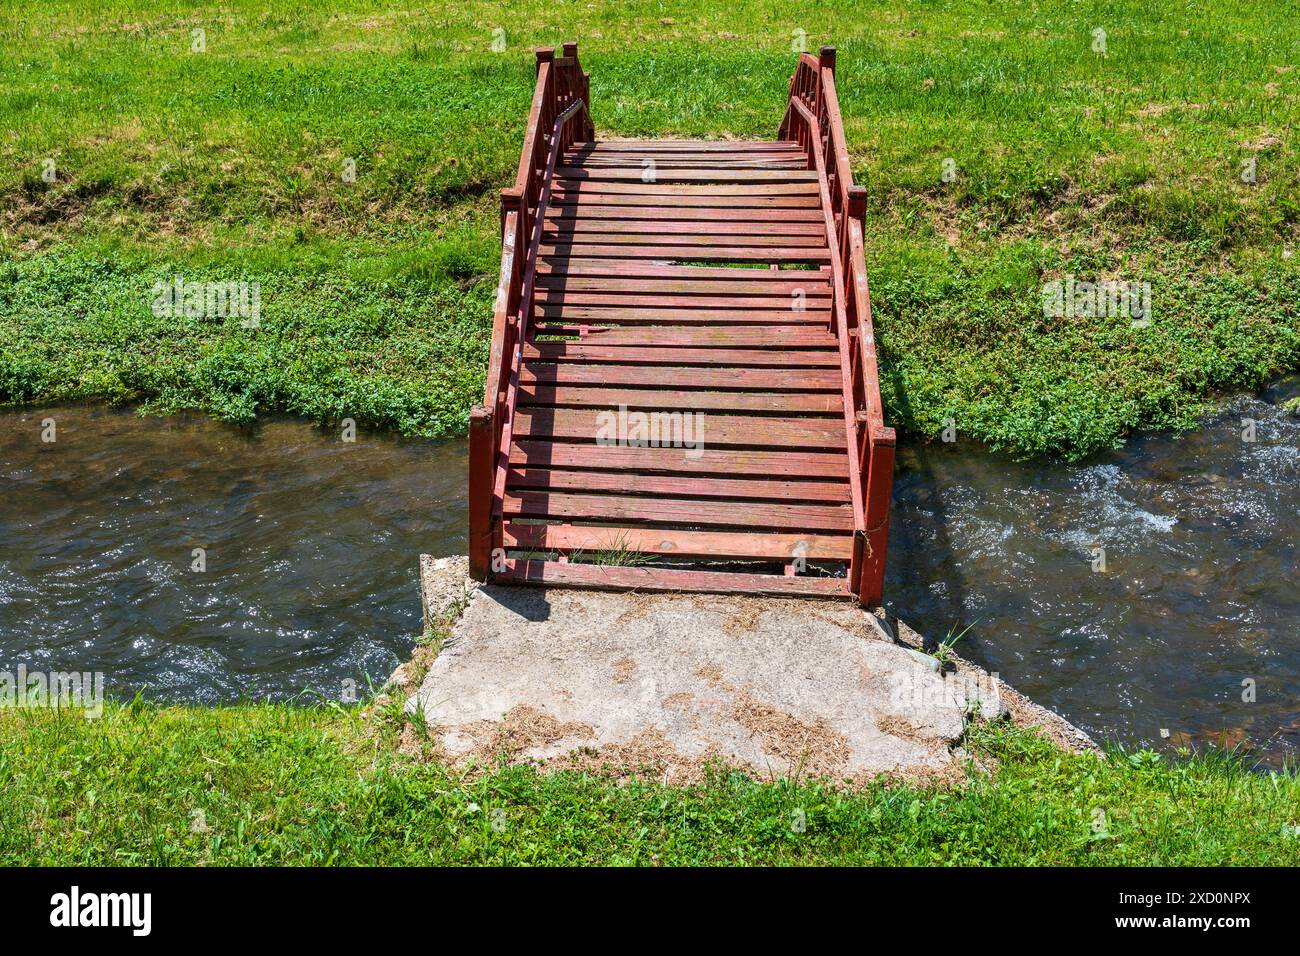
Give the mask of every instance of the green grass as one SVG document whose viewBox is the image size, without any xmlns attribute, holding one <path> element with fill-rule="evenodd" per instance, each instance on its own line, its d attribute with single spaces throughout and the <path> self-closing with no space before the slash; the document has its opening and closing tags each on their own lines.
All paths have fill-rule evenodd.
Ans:
<svg viewBox="0 0 1300 956">
<path fill-rule="evenodd" d="M 941 864 L 1158 865 L 1293 864 L 1300 844 L 1300 783 L 1295 776 L 1252 774 L 1238 760 L 1215 754 L 1171 762 L 1152 752 L 1067 756 L 1026 731 L 988 724 L 973 731 L 970 750 L 999 768 L 951 790 L 874 786 L 854 794 L 810 782 L 757 782 L 719 772 L 708 784 L 677 789 L 639 782 L 621 783 L 570 772 L 548 776 L 517 767 L 463 779 L 435 763 L 415 763 L 393 754 L 396 722 L 375 735 L 354 714 L 334 709 L 260 705 L 210 709 L 160 708 L 110 704 L 99 721 L 51 711 L 0 711 L 0 783 L 0 865 L 249 864 Z"/>
<path fill-rule="evenodd" d="M 531 47 L 576 38 L 591 76 L 596 128 L 612 135 L 773 136 L 785 102 L 793 30 L 839 47 L 840 92 L 856 178 L 869 189 L 867 252 L 888 416 L 915 436 L 937 436 L 951 419 L 960 434 L 1023 454 L 1088 455 L 1136 429 L 1190 427 L 1215 391 L 1252 386 L 1300 365 L 1300 252 L 1300 175 L 1294 131 L 1300 126 L 1300 48 L 1287 6 L 1231 0 L 1209 6 L 1159 0 L 1077 3 L 728 3 L 418 3 L 345 0 L 326 9 L 287 0 L 236 0 L 216 7 L 149 0 L 58 1 L 0 11 L 0 119 L 0 341 L 0 403 L 75 399 L 144 400 L 156 409 L 198 408 L 238 420 L 276 409 L 424 435 L 458 435 L 481 388 L 497 251 L 497 190 L 512 181 L 533 77 Z M 153 318 L 148 308 L 153 280 L 178 274 L 190 279 L 237 278 L 262 283 L 263 327 Z M 1142 330 L 1121 319 L 1044 319 L 1040 285 L 1065 275 L 1151 282 L 1154 322 Z M 495 26 L 506 30 L 506 51 L 489 52 Z M 1106 56 L 1092 51 L 1094 28 L 1107 31 Z M 1257 182 L 1241 182 L 1241 161 L 1254 158 Z M 941 179 L 944 159 L 955 160 L 956 179 Z M 54 160 L 55 183 L 41 179 L 44 160 Z M 345 160 L 355 161 L 356 182 L 343 181 Z M 189 52 L 200 27 L 207 49 Z"/>
</svg>

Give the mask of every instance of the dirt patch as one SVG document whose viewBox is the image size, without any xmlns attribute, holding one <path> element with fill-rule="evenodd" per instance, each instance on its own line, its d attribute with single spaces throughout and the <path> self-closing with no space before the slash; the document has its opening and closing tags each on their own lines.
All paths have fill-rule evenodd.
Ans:
<svg viewBox="0 0 1300 956">
<path fill-rule="evenodd" d="M 748 690 L 741 690 L 732 708 L 732 718 L 744 728 L 760 738 L 763 750 L 784 760 L 793 776 L 797 768 L 801 777 L 839 776 L 849 757 L 848 739 L 822 719 L 811 724 L 752 697 Z"/>
<path fill-rule="evenodd" d="M 1136 111 L 1136 115 L 1144 117 L 1158 117 L 1175 108 L 1172 104 L 1153 103 L 1147 104 Z"/>
<path fill-rule="evenodd" d="M 631 681 L 635 673 L 636 668 L 635 663 L 630 657 L 625 656 L 614 663 L 614 682 L 618 684 L 625 684 Z"/>
<path fill-rule="evenodd" d="M 396 749 L 403 756 L 414 759 L 422 756 L 424 752 L 423 741 L 420 734 L 416 728 L 410 724 L 406 724 L 400 731 Z"/>
<path fill-rule="evenodd" d="M 750 636 L 757 630 L 764 607 L 763 602 L 759 599 L 737 596 L 721 597 L 714 606 L 717 611 L 725 616 L 722 625 L 723 632 L 734 637 Z"/>
<path fill-rule="evenodd" d="M 896 715 L 885 715 L 876 721 L 877 728 L 883 733 L 909 741 L 936 753 L 946 749 L 946 745 L 907 720 Z"/>
<path fill-rule="evenodd" d="M 712 663 L 708 663 L 698 666 L 693 673 L 705 681 L 716 690 L 727 692 L 735 691 L 735 686 L 726 681 L 719 665 Z"/>
<path fill-rule="evenodd" d="M 620 615 L 618 623 L 624 626 L 643 619 L 656 606 L 655 595 L 637 592 L 631 592 L 628 596 L 629 602 L 631 606 Z"/>
<path fill-rule="evenodd" d="M 565 739 L 595 739 L 595 729 L 590 724 L 574 721 L 561 721 L 550 714 L 527 705 L 520 704 L 508 711 L 501 721 L 476 721 L 449 729 L 467 736 L 475 743 L 470 751 L 457 762 L 463 762 L 474 756 L 481 763 L 490 762 L 501 754 L 515 760 L 527 751 L 549 747 Z"/>
<path fill-rule="evenodd" d="M 926 790 L 955 788 L 965 783 L 969 777 L 965 766 L 955 761 L 939 767 L 918 766 L 906 767 L 880 774 L 856 774 L 849 781 L 849 788 L 854 789 L 862 789 L 881 779 L 888 785 L 900 786 L 904 785 Z"/>
<path fill-rule="evenodd" d="M 883 636 L 868 619 L 866 615 L 839 615 L 810 608 L 809 614 L 818 620 L 842 629 L 864 640 L 882 640 Z"/>
<path fill-rule="evenodd" d="M 625 742 L 606 744 L 597 751 L 589 749 L 576 750 L 544 762 L 548 771 L 573 770 L 616 777 L 620 779 L 634 778 L 655 780 L 666 785 L 685 786 L 704 782 L 712 765 L 721 768 L 725 763 L 720 753 L 714 748 L 699 757 L 684 755 L 669 741 L 662 729 L 652 726 Z"/>
<path fill-rule="evenodd" d="M 1241 144 L 1242 148 L 1253 151 L 1260 152 L 1265 151 L 1283 144 L 1281 138 L 1273 134 L 1269 133 L 1252 140 L 1246 141 Z"/>
<path fill-rule="evenodd" d="M 1007 708 L 1010 720 L 1017 726 L 1031 729 L 1063 750 L 1081 752 L 1089 750 L 1100 753 L 1100 749 L 1091 739 L 1044 708 L 1034 703 L 1004 683 L 999 682 L 999 696 Z"/>
</svg>

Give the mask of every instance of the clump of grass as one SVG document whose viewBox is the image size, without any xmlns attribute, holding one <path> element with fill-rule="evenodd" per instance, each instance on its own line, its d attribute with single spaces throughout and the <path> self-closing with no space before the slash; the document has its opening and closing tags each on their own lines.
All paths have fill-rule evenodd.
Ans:
<svg viewBox="0 0 1300 956">
<path fill-rule="evenodd" d="M 582 556 L 590 562 L 597 565 L 623 567 L 643 566 L 652 563 L 655 559 L 655 555 L 635 550 L 629 546 L 625 532 L 615 537 L 607 547 L 595 550 Z"/>
<path fill-rule="evenodd" d="M 969 632 L 979 620 L 976 620 L 955 634 L 955 625 L 950 629 L 945 637 L 937 642 L 931 651 L 932 656 L 939 662 L 941 667 L 946 667 L 954 662 L 955 658 L 954 649 L 957 642 Z"/>
</svg>

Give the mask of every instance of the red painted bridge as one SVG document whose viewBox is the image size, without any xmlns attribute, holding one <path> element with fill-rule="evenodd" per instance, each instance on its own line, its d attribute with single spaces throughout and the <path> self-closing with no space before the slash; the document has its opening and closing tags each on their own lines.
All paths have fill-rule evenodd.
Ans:
<svg viewBox="0 0 1300 956">
<path fill-rule="evenodd" d="M 565 44 L 559 58 L 548 48 L 537 51 L 537 81 L 515 185 L 502 192 L 502 258 L 484 403 L 471 411 L 469 489 L 471 571 L 477 579 L 611 588 L 838 596 L 875 606 L 881 598 L 895 438 L 883 421 L 863 248 L 864 188 L 853 184 L 836 92 L 834 49 L 800 56 L 777 137 L 773 141 L 597 139 L 591 115 L 588 75 L 580 68 L 576 44 Z"/>
</svg>

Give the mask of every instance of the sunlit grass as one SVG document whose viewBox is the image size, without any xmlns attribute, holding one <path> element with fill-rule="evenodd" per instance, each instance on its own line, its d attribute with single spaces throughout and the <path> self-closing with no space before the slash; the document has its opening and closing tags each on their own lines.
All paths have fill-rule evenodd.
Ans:
<svg viewBox="0 0 1300 956">
<path fill-rule="evenodd" d="M 481 387 L 485 354 L 458 336 L 485 336 L 498 250 L 496 192 L 512 180 L 533 80 L 532 47 L 576 38 L 592 81 L 594 119 L 603 135 L 773 137 L 783 109 L 796 32 L 837 46 L 840 94 L 855 175 L 868 189 L 867 253 L 889 418 L 913 435 L 936 436 L 950 420 L 959 433 L 1023 453 L 1088 454 L 1137 428 L 1188 427 L 1213 390 L 1252 386 L 1298 363 L 1300 176 L 1295 143 L 1300 97 L 1293 24 L 1285 6 L 1236 2 L 1195 9 L 1169 0 L 1115 2 L 1090 11 L 1074 5 L 735 3 L 338 3 L 324 9 L 260 0 L 218 5 L 66 1 L 0 11 L 0 117 L 0 337 L 19 344 L 0 355 L 0 401 L 140 397 L 160 408 L 202 408 L 235 418 L 277 409 L 340 416 L 418 434 L 458 434 Z M 144 306 L 153 276 L 181 270 L 188 278 L 235 277 L 262 282 L 268 342 L 226 328 L 157 327 Z M 1151 282 L 1155 321 L 1139 335 L 1125 321 L 1043 322 L 1040 284 L 1063 275 Z M 284 327 L 315 302 L 339 335 L 303 341 Z M 506 30 L 506 50 L 490 52 L 493 27 Z M 101 272 L 117 274 L 109 295 L 98 295 Z M 419 326 L 448 302 L 447 323 Z M 323 395 L 300 396 L 324 373 Z M 1105 54 L 1094 51 L 1096 28 L 1106 30 Z M 29 268 L 62 280 L 28 282 Z M 373 333 L 406 324 L 409 336 Z M 219 383 L 195 368 L 220 366 Z"/>
<path fill-rule="evenodd" d="M 356 710 L 260 705 L 208 709 L 110 705 L 99 721 L 57 712 L 0 710 L 0 782 L 0 864 L 88 865 L 419 864 L 762 864 L 1291 865 L 1300 839 L 1300 784 L 1294 776 L 1250 772 L 1242 760 L 1218 753 L 1172 761 L 1151 752 L 1113 752 L 1106 758 L 1063 754 L 1029 733 L 995 725 L 976 728 L 967 749 L 993 769 L 949 790 L 875 784 L 856 794 L 806 780 L 757 782 L 719 770 L 707 785 L 679 788 L 568 773 L 546 776 L 521 767 L 462 777 L 436 762 L 412 762 L 394 753 L 399 734 L 412 723 L 397 702 L 364 723 Z M 807 826 L 790 826 L 798 810 Z"/>
</svg>

